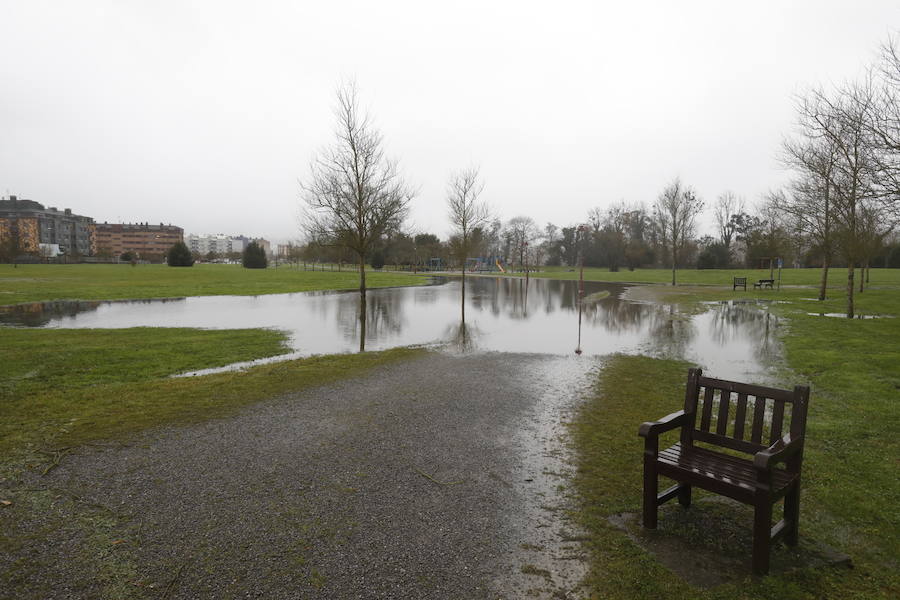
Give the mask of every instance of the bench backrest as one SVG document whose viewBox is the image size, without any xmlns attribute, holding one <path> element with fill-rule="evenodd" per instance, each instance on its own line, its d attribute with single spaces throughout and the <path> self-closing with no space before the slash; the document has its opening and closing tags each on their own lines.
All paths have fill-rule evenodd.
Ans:
<svg viewBox="0 0 900 600">
<path fill-rule="evenodd" d="M 684 410 L 686 414 L 693 415 L 693 426 L 682 428 L 682 445 L 691 445 L 695 440 L 751 454 L 766 448 L 789 432 L 796 438 L 805 435 L 809 388 L 805 386 L 796 386 L 793 391 L 704 377 L 700 368 L 689 370 Z"/>
<path fill-rule="evenodd" d="M 737 285 L 742 285 L 746 284 L 746 277 L 734 277 L 734 284 Z"/>
</svg>

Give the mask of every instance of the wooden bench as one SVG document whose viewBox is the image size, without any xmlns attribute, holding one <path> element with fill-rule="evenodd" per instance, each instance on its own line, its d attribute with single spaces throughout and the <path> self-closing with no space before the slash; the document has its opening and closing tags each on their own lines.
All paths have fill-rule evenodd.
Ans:
<svg viewBox="0 0 900 600">
<path fill-rule="evenodd" d="M 763 288 L 767 288 L 772 289 L 775 281 L 774 279 L 761 279 L 756 282 L 753 285 L 755 289 L 758 288 L 762 289 Z"/>
<path fill-rule="evenodd" d="M 685 508 L 690 506 L 692 485 L 754 506 L 752 566 L 754 574 L 762 575 L 769 571 L 769 546 L 783 537 L 787 545 L 796 545 L 798 541 L 800 479 L 809 391 L 809 387 L 799 386 L 790 391 L 704 377 L 701 369 L 689 369 L 683 410 L 671 414 L 656 422 L 642 423 L 638 434 L 645 438 L 644 463 L 643 523 L 645 528 L 656 529 L 658 506 L 675 497 Z M 680 428 L 680 442 L 659 452 L 659 434 Z M 784 497 L 784 518 L 771 527 L 773 504 Z M 658 475 L 674 479 L 677 485 L 658 493 Z M 750 455 L 744 458 L 717 451 L 716 447 Z M 786 422 L 790 424 L 786 435 L 783 431 Z"/>
<path fill-rule="evenodd" d="M 747 288 L 747 277 L 733 277 L 733 291 L 737 289 L 737 287 L 742 286 L 745 292 Z"/>
</svg>

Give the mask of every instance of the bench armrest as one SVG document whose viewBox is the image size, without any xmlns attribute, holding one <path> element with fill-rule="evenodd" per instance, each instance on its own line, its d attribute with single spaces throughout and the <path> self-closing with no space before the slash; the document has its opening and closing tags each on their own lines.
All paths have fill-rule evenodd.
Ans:
<svg viewBox="0 0 900 600">
<path fill-rule="evenodd" d="M 683 409 L 674 413 L 670 414 L 655 422 L 646 422 L 640 425 L 638 435 L 645 438 L 656 437 L 662 433 L 682 426 L 688 418 Z"/>
<path fill-rule="evenodd" d="M 783 462 L 803 449 L 803 437 L 793 438 L 789 433 L 766 449 L 755 454 L 754 459 L 754 467 L 758 470 L 769 470 L 772 465 Z"/>
</svg>

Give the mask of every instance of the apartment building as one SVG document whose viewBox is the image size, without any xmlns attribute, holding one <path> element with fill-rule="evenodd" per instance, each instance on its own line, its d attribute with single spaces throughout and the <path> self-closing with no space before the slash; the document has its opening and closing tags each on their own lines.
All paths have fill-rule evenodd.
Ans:
<svg viewBox="0 0 900 600">
<path fill-rule="evenodd" d="M 54 207 L 46 208 L 38 202 L 11 195 L 7 198 L 0 199 L 0 241 L 14 239 L 23 253 L 40 254 L 52 250 L 53 254 L 90 256 L 96 253 L 96 227 L 92 218 L 75 214 L 68 207 L 61 211 Z"/>
</svg>

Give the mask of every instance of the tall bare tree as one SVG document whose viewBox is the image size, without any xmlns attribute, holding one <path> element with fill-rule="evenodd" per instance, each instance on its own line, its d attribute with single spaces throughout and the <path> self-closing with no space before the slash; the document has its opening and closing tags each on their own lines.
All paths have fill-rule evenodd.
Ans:
<svg viewBox="0 0 900 600">
<path fill-rule="evenodd" d="M 311 160 L 309 178 L 301 183 L 303 197 L 306 203 L 305 225 L 312 239 L 324 244 L 344 246 L 356 255 L 359 266 L 361 299 L 365 300 L 366 283 L 365 262 L 367 256 L 384 233 L 393 228 L 398 228 L 408 213 L 408 206 L 415 194 L 402 178 L 396 162 L 387 158 L 384 152 L 382 134 L 373 124 L 369 116 L 360 111 L 355 83 L 347 83 L 337 90 L 335 142 L 321 151 Z"/>
<path fill-rule="evenodd" d="M 731 245 L 736 232 L 736 225 L 733 218 L 736 215 L 744 212 L 744 207 L 745 203 L 743 199 L 738 197 L 734 192 L 727 190 L 720 195 L 717 200 L 714 207 L 714 213 L 719 233 L 720 240 L 728 253 L 729 260 L 731 260 Z"/>
<path fill-rule="evenodd" d="M 466 264 L 473 245 L 473 234 L 476 229 L 483 228 L 490 222 L 490 212 L 487 204 L 479 199 L 485 185 L 480 179 L 479 169 L 475 166 L 464 170 L 453 173 L 450 178 L 447 189 L 447 199 L 449 214 L 455 237 L 454 249 L 460 264 L 462 280 L 461 288 L 462 302 L 462 318 L 465 319 L 465 278 Z"/>
<path fill-rule="evenodd" d="M 654 207 L 654 220 L 661 241 L 668 252 L 672 263 L 672 286 L 676 285 L 676 272 L 679 254 L 684 248 L 686 244 L 694 235 L 696 218 L 702 210 L 704 205 L 691 187 L 684 185 L 677 176 L 663 191 L 658 198 Z"/>
<path fill-rule="evenodd" d="M 871 118 L 877 99 L 872 74 L 868 73 L 861 81 L 848 84 L 830 94 L 820 89 L 815 90 L 808 95 L 803 111 L 809 114 L 827 141 L 834 146 L 835 161 L 829 184 L 834 193 L 834 206 L 838 226 L 836 232 L 848 266 L 847 293 L 847 317 L 852 318 L 855 312 L 854 297 L 855 268 L 861 257 L 861 209 L 868 199 L 878 198 L 877 178 L 878 170 L 877 148 L 871 133 Z"/>
<path fill-rule="evenodd" d="M 874 141 L 879 151 L 877 155 L 878 165 L 878 177 L 883 199 L 887 201 L 886 209 L 891 217 L 895 217 L 900 203 L 900 33 L 888 39 L 881 49 L 881 57 L 876 66 L 876 74 L 879 84 L 877 100 L 873 107 L 870 123 Z"/>
<path fill-rule="evenodd" d="M 511 219 L 507 224 L 506 231 L 511 252 L 515 254 L 518 260 L 518 268 L 525 270 L 526 278 L 528 275 L 528 260 L 529 247 L 540 236 L 540 231 L 534 220 L 530 217 L 524 216 L 518 216 Z"/>
<path fill-rule="evenodd" d="M 794 170 L 798 176 L 791 182 L 791 193 L 773 197 L 776 206 L 802 231 L 810 236 L 816 243 L 822 253 L 822 269 L 818 299 L 826 300 L 828 275 L 835 250 L 835 207 L 832 181 L 834 177 L 837 158 L 837 145 L 825 131 L 834 127 L 828 111 L 819 106 L 820 102 L 814 97 L 800 97 L 797 103 L 798 117 L 797 130 L 794 137 L 784 140 L 780 160 L 782 164 Z"/>
</svg>

